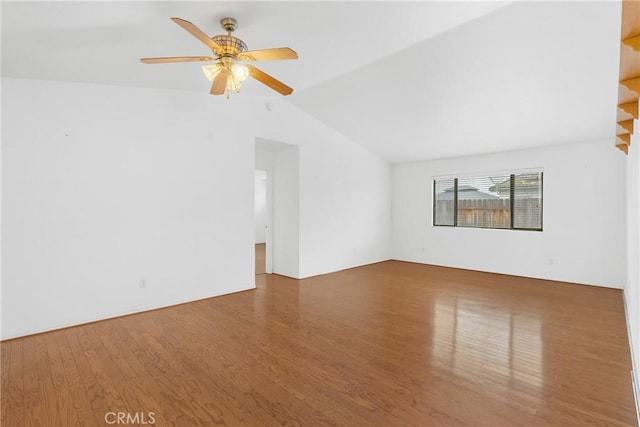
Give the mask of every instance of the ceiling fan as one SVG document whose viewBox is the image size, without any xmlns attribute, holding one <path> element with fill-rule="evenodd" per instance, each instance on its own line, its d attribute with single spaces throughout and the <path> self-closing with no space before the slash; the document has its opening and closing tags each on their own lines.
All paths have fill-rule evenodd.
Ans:
<svg viewBox="0 0 640 427">
<path fill-rule="evenodd" d="M 192 23 L 176 17 L 170 19 L 210 48 L 216 57 L 204 56 L 162 57 L 158 58 L 141 58 L 141 62 L 149 64 L 201 61 L 218 61 L 214 64 L 203 65 L 203 71 L 205 75 L 212 83 L 210 94 L 215 95 L 223 95 L 226 91 L 228 99 L 230 91 L 239 92 L 242 82 L 249 77 L 254 78 L 282 95 L 288 95 L 294 92 L 292 88 L 250 64 L 242 64 L 241 61 L 252 61 L 298 59 L 297 53 L 291 49 L 287 47 L 248 51 L 247 46 L 242 40 L 230 34 L 237 29 L 237 21 L 233 18 L 223 18 L 220 22 L 223 29 L 227 31 L 227 35 L 218 35 L 210 37 Z"/>
</svg>

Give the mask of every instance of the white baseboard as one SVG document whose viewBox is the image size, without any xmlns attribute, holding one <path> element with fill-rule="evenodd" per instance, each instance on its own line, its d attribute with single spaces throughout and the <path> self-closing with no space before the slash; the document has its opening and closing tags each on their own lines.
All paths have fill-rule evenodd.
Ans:
<svg viewBox="0 0 640 427">
<path fill-rule="evenodd" d="M 634 400 L 636 404 L 636 413 L 638 420 L 638 425 L 640 425 L 640 411 L 638 411 L 639 406 L 638 403 L 638 395 L 639 397 L 638 390 L 638 383 L 637 383 L 635 375 L 634 370 L 631 371 L 632 384 L 634 395 Z"/>
</svg>

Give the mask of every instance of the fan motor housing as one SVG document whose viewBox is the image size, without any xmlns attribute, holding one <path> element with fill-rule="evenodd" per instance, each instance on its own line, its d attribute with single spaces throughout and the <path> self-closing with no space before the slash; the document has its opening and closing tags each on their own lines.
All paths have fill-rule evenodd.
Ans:
<svg viewBox="0 0 640 427">
<path fill-rule="evenodd" d="M 236 37 L 229 35 L 218 35 L 210 38 L 215 42 L 222 48 L 223 52 L 222 56 L 236 56 L 240 53 L 247 51 L 247 45 L 240 39 Z"/>
</svg>

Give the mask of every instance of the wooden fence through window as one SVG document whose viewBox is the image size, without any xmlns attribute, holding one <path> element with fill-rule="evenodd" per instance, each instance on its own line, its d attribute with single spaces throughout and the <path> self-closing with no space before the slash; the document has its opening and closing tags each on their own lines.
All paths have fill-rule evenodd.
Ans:
<svg viewBox="0 0 640 427">
<path fill-rule="evenodd" d="M 510 199 L 472 199 L 470 200 L 459 200 L 457 204 L 458 211 L 457 224 L 460 227 L 493 228 L 511 228 Z M 540 208 L 540 200 L 536 198 L 517 198 L 514 202 L 516 213 L 514 228 L 524 228 L 537 229 L 541 228 Z M 437 200 L 436 205 L 436 218 L 440 219 L 440 225 L 453 225 L 454 205 L 454 200 Z"/>
</svg>

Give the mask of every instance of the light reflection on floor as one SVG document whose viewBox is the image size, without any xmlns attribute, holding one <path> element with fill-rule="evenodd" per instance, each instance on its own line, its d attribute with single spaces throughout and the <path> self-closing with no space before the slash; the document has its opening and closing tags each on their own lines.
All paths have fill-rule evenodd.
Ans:
<svg viewBox="0 0 640 427">
<path fill-rule="evenodd" d="M 432 351 L 432 363 L 434 367 L 447 371 L 456 376 L 476 383 L 490 381 L 492 386 L 501 385 L 504 391 L 511 393 L 524 391 L 532 397 L 541 396 L 544 374 L 543 346 L 541 336 L 541 320 L 532 314 L 514 313 L 507 308 L 493 308 L 478 304 L 477 299 L 467 300 L 463 297 L 453 297 L 446 295 L 436 297 L 434 313 Z"/>
</svg>

